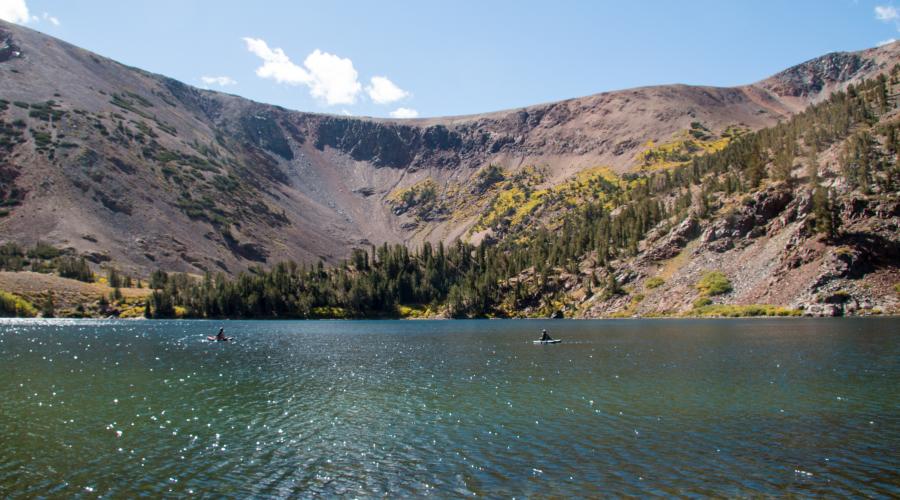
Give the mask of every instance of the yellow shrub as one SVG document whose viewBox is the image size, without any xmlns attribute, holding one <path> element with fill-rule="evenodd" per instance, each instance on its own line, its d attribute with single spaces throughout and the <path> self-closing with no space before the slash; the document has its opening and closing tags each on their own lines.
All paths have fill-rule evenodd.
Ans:
<svg viewBox="0 0 900 500">
<path fill-rule="evenodd" d="M 347 311 L 342 308 L 338 307 L 316 307 L 312 309 L 311 313 L 313 317 L 323 319 L 344 319 L 348 317 Z"/>
<path fill-rule="evenodd" d="M 747 317 L 770 316 L 801 316 L 801 311 L 794 309 L 765 304 L 756 304 L 752 305 L 708 305 L 696 308 L 690 313 L 691 315 L 717 317 Z"/>
<path fill-rule="evenodd" d="M 38 313 L 37 309 L 29 302 L 23 298 L 13 294 L 4 291 L 0 291 L 0 317 L 35 317 Z"/>
<path fill-rule="evenodd" d="M 657 288 L 665 283 L 665 280 L 660 277 L 650 277 L 645 283 L 646 288 L 653 289 Z"/>
<path fill-rule="evenodd" d="M 725 294 L 732 290 L 732 285 L 729 279 L 721 271 L 712 271 L 705 273 L 695 286 L 703 296 L 709 296 Z"/>
</svg>

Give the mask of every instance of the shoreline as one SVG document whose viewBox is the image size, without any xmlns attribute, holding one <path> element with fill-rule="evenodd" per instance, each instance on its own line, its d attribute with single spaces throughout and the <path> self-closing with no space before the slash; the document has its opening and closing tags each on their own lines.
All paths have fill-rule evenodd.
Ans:
<svg viewBox="0 0 900 500">
<path fill-rule="evenodd" d="M 621 321 L 684 320 L 765 320 L 769 319 L 792 320 L 829 319 L 833 320 L 852 319 L 872 319 L 879 318 L 900 319 L 900 314 L 871 314 L 867 315 L 821 316 L 666 316 L 631 317 L 572 318 L 155 318 L 133 317 L 124 318 L 110 317 L 54 317 L 50 318 L 36 317 L 0 317 L 0 323 L 9 322 L 26 323 L 30 322 L 81 321 L 92 322 L 103 321 L 144 322 L 162 322 L 169 321 L 192 322 L 243 321 L 279 322 L 406 322 L 410 321 L 433 322 L 460 322 L 483 321 L 566 322 Z"/>
</svg>

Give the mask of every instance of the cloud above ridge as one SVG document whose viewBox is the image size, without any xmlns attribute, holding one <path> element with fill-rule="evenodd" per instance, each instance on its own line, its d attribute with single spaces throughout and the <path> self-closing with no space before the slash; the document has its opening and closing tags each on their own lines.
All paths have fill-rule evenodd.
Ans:
<svg viewBox="0 0 900 500">
<path fill-rule="evenodd" d="M 403 99 L 409 96 L 409 92 L 403 90 L 386 77 L 382 76 L 373 76 L 370 80 L 370 85 L 366 86 L 366 91 L 371 100 L 378 104 L 389 104 Z"/>
<path fill-rule="evenodd" d="M 204 84 L 209 85 L 215 85 L 223 87 L 227 86 L 236 85 L 237 81 L 232 78 L 228 76 L 201 76 L 201 80 Z"/>
<path fill-rule="evenodd" d="M 316 49 L 305 58 L 302 66 L 293 62 L 281 48 L 272 48 L 262 39 L 244 37 L 244 41 L 249 51 L 261 59 L 263 63 L 256 71 L 257 76 L 290 85 L 305 85 L 313 97 L 323 101 L 329 105 L 346 104 L 355 104 L 358 95 L 362 90 L 362 86 L 358 80 L 358 74 L 350 59 L 341 57 Z"/>
<path fill-rule="evenodd" d="M 20 24 L 25 24 L 32 20 L 27 6 L 25 0 L 0 0 L 0 19 L 13 23 Z"/>
<path fill-rule="evenodd" d="M 400 107 L 389 113 L 390 116 L 394 118 L 406 119 L 411 118 L 415 118 L 419 116 L 418 111 L 410 108 Z"/>
</svg>

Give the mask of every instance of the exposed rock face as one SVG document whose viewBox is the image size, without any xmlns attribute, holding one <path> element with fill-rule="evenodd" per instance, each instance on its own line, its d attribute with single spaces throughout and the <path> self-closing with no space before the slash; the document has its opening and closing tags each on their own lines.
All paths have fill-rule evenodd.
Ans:
<svg viewBox="0 0 900 500">
<path fill-rule="evenodd" d="M 247 141 L 261 149 L 269 151 L 277 155 L 283 159 L 289 161 L 294 159 L 294 154 L 281 128 L 272 116 L 268 114 L 261 113 L 254 115 L 247 115 L 240 117 L 240 123 L 245 137 Z"/>
<path fill-rule="evenodd" d="M 21 50 L 14 40 L 11 33 L 0 30 L 0 62 L 5 62 L 12 58 L 20 56 Z"/>
<path fill-rule="evenodd" d="M 872 60 L 864 58 L 858 54 L 842 53 L 831 53 L 791 68 L 780 73 L 771 78 L 770 90 L 781 96 L 806 97 L 818 94 L 829 85 L 845 82 L 853 78 L 856 74 L 873 69 L 876 63 Z"/>
<path fill-rule="evenodd" d="M 652 261 L 660 261 L 674 257 L 679 254 L 689 241 L 693 239 L 697 236 L 700 226 L 697 220 L 693 217 L 689 217 L 684 221 L 668 233 L 668 235 L 662 239 L 650 249 L 646 253 L 646 258 Z"/>
<path fill-rule="evenodd" d="M 786 208 L 792 199 L 792 194 L 789 190 L 782 188 L 770 189 L 759 192 L 746 201 L 744 205 L 727 216 L 718 220 L 703 232 L 701 240 L 710 250 L 721 253 L 729 250 L 735 247 L 735 240 L 751 237 L 761 236 L 764 232 L 763 228 Z"/>
<path fill-rule="evenodd" d="M 478 144 L 470 138 L 465 139 L 457 132 L 451 132 L 446 126 L 438 125 L 419 127 L 335 117 L 320 117 L 310 124 L 316 137 L 315 145 L 319 150 L 330 147 L 358 161 L 368 162 L 377 167 L 386 167 L 415 170 L 428 166 L 445 167 L 459 166 L 463 158 L 479 149 L 484 150 L 486 140 Z"/>
</svg>

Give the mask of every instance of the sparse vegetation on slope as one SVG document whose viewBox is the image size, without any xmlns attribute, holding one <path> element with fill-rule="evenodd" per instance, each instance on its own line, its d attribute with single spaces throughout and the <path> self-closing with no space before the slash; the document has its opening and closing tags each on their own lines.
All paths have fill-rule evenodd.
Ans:
<svg viewBox="0 0 900 500">
<path fill-rule="evenodd" d="M 638 167 L 642 170 L 655 170 L 687 165 L 694 157 L 722 150 L 731 140 L 740 136 L 743 132 L 740 128 L 730 127 L 719 137 L 714 137 L 708 129 L 698 122 L 692 122 L 692 128 L 679 133 L 677 137 L 667 142 L 658 145 L 651 141 L 646 144 L 646 149 L 638 155 Z"/>
</svg>

